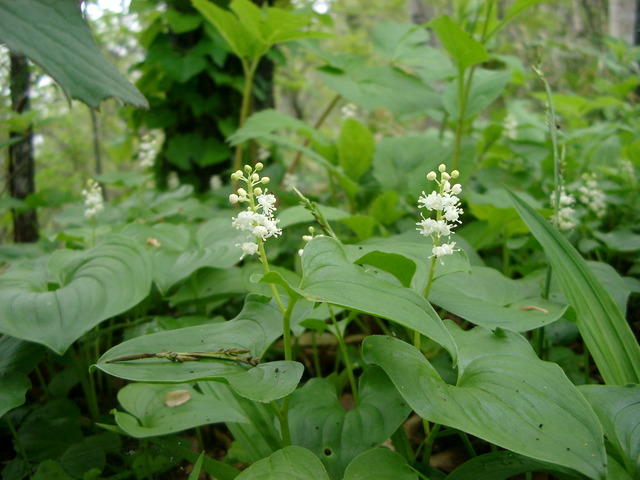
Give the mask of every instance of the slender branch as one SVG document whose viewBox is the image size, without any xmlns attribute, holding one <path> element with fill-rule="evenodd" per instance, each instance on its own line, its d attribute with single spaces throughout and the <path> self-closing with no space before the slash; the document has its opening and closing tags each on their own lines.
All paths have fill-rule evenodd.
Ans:
<svg viewBox="0 0 640 480">
<path fill-rule="evenodd" d="M 104 361 L 108 363 L 125 362 L 135 360 L 153 358 L 165 359 L 174 362 L 181 363 L 189 361 L 197 361 L 205 359 L 227 360 L 246 364 L 252 366 L 256 366 L 260 363 L 260 359 L 252 356 L 241 356 L 251 351 L 244 349 L 229 348 L 231 349 L 221 349 L 210 352 L 176 352 L 166 351 L 154 353 L 142 353 L 125 355 Z"/>
</svg>

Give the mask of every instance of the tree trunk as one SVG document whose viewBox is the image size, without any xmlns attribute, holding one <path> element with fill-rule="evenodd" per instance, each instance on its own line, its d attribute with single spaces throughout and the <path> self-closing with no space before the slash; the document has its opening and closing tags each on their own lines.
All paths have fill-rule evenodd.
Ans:
<svg viewBox="0 0 640 480">
<path fill-rule="evenodd" d="M 29 126 L 24 132 L 10 132 L 10 138 L 18 138 L 20 139 L 9 147 L 9 157 L 8 170 L 9 188 L 11 196 L 22 201 L 35 191 L 35 168 L 33 154 L 32 130 Z M 10 79 L 11 101 L 13 111 L 20 113 L 30 110 L 30 90 L 31 82 L 28 63 L 26 57 L 11 52 L 10 57 Z M 34 208 L 20 212 L 13 210 L 14 241 L 18 243 L 38 241 L 39 236 L 37 214 Z"/>
<path fill-rule="evenodd" d="M 638 0 L 609 0 L 609 33 L 611 36 L 625 40 L 629 44 L 633 45 L 635 40 L 635 34 L 634 30 L 636 23 L 636 17 L 638 6 Z"/>
</svg>

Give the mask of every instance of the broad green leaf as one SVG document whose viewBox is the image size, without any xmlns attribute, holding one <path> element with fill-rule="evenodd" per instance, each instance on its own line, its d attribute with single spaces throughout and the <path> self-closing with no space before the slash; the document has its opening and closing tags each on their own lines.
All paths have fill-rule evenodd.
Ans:
<svg viewBox="0 0 640 480">
<path fill-rule="evenodd" d="M 640 477 L 640 425 L 638 421 L 640 417 L 640 385 L 613 386 L 601 385 L 585 385 L 577 387 L 591 405 L 602 424 L 607 439 L 614 447 L 628 473 L 634 478 Z"/>
<path fill-rule="evenodd" d="M 0 278 L 0 332 L 30 341 L 40 343 L 61 354 L 76 340 L 96 325 L 105 320 L 123 312 L 136 305 L 148 295 L 151 284 L 151 269 L 147 256 L 136 243 L 126 237 L 110 236 L 95 247 L 85 252 L 57 253 L 65 256 L 65 261 L 58 271 L 51 272 L 54 278 L 59 277 L 62 281 L 58 289 L 47 291 L 47 286 L 35 280 L 30 281 L 21 277 L 18 270 L 13 276 L 10 270 Z"/>
<path fill-rule="evenodd" d="M 121 234 L 135 239 L 140 245 L 144 244 L 153 265 L 153 279 L 161 293 L 166 294 L 169 289 L 178 282 L 186 278 L 196 270 L 203 267 L 228 268 L 239 262 L 241 251 L 236 245 L 243 242 L 246 236 L 244 233 L 233 228 L 230 222 L 234 212 L 228 211 L 228 217 L 222 216 L 193 228 L 183 224 L 172 224 L 162 223 L 152 226 L 136 223 L 128 225 Z M 159 246 L 155 246 L 147 241 L 151 238 L 155 239 L 159 242 Z"/>
<path fill-rule="evenodd" d="M 458 346 L 458 378 L 455 386 L 444 382 L 429 361 L 414 347 L 395 338 L 376 336 L 368 337 L 363 344 L 363 357 L 366 362 L 380 365 L 390 377 L 399 391 L 412 408 L 425 419 L 462 430 L 509 450 L 529 457 L 576 470 L 594 479 L 603 479 L 606 469 L 606 459 L 600 423 L 588 404 L 558 366 L 538 359 L 526 339 L 515 332 L 501 330 L 499 335 L 479 326 L 466 332 L 453 324 L 448 324 Z"/>
<path fill-rule="evenodd" d="M 299 14 L 273 7 L 260 8 L 248 0 L 232 0 L 229 7 L 233 12 L 225 10 L 206 0 L 192 0 L 194 7 L 200 11 L 207 20 L 213 24 L 231 47 L 235 54 L 244 59 L 255 61 L 267 53 L 272 46 L 278 43 L 307 38 L 330 36 L 323 33 L 311 31 L 306 31 L 302 29 L 310 24 L 310 16 L 303 14 Z"/>
<path fill-rule="evenodd" d="M 375 143 L 373 135 L 369 129 L 355 119 L 348 118 L 343 122 L 338 141 L 338 160 L 344 171 L 352 180 L 356 181 L 365 173 L 369 170 L 375 148 Z"/>
<path fill-rule="evenodd" d="M 620 229 L 619 230 L 615 230 L 606 233 L 595 231 L 593 233 L 595 237 L 604 242 L 606 246 L 612 250 L 622 252 L 634 252 L 640 250 L 640 235 L 635 233 L 629 229 Z"/>
<path fill-rule="evenodd" d="M 67 399 L 53 399 L 45 404 L 37 407 L 30 412 L 18 429 L 18 437 L 30 461 L 35 463 L 51 458 L 59 458 L 67 448 L 74 444 L 82 441 L 83 435 L 80 427 L 81 421 L 81 411 L 74 401 Z"/>
<path fill-rule="evenodd" d="M 358 184 L 352 180 L 340 169 L 334 165 L 322 155 L 300 143 L 281 135 L 272 134 L 275 130 L 284 129 L 297 131 L 314 142 L 323 145 L 328 144 L 327 140 L 317 131 L 299 120 L 272 110 L 265 110 L 254 114 L 248 118 L 244 125 L 228 139 L 233 146 L 251 139 L 258 139 L 302 152 L 320 165 L 337 178 L 341 185 L 349 196 L 353 198 L 359 189 Z"/>
<path fill-rule="evenodd" d="M 80 442 L 74 444 L 68 447 L 60 458 L 60 463 L 64 467 L 65 471 L 73 475 L 77 478 L 86 478 L 86 473 L 93 469 L 99 472 L 104 470 L 107 464 L 107 453 L 116 454 L 120 454 L 122 443 L 119 436 L 113 432 L 106 431 L 98 434 L 86 437 Z"/>
<path fill-rule="evenodd" d="M 385 448 L 377 448 L 366 451 L 359 455 L 347 466 L 343 480 L 387 480 L 391 479 L 396 480 L 418 480 L 418 474 L 411 468 L 407 464 L 405 459 L 397 453 Z"/>
<path fill-rule="evenodd" d="M 453 59 L 459 70 L 464 70 L 473 65 L 486 61 L 489 57 L 483 45 L 466 32 L 447 15 L 444 15 L 430 21 L 428 25 L 433 29 L 444 47 Z"/>
<path fill-rule="evenodd" d="M 451 473 L 446 476 L 445 480 L 507 480 L 514 477 L 519 474 L 530 472 L 545 472 L 550 473 L 564 480 L 583 480 L 584 477 L 576 472 L 562 467 L 530 458 L 506 450 L 504 451 L 498 451 L 480 455 L 469 460 L 458 467 Z"/>
<path fill-rule="evenodd" d="M 238 480 L 274 480 L 278 479 L 297 480 L 330 480 L 322 464 L 314 454 L 307 450 L 298 446 L 288 446 L 255 463 L 235 478 Z"/>
<path fill-rule="evenodd" d="M 552 225 L 549 221 L 543 218 L 525 202 L 513 193 L 508 192 L 519 213 L 543 248 L 553 269 L 556 278 L 568 302 L 577 311 L 577 323 L 584 341 L 606 383 L 622 385 L 630 383 L 640 383 L 640 347 L 624 317 L 609 294 L 587 265 L 585 261 L 571 245 Z"/>
<path fill-rule="evenodd" d="M 64 469 L 60 463 L 52 459 L 47 459 L 40 463 L 37 468 L 31 479 L 34 480 L 74 480 L 74 477 L 70 476 Z"/>
<path fill-rule="evenodd" d="M 487 36 L 487 40 L 490 38 L 512 20 L 513 18 L 526 9 L 534 5 L 545 2 L 547 0 L 516 0 L 510 7 L 503 18 L 490 32 Z"/>
<path fill-rule="evenodd" d="M 0 374 L 0 417 L 10 410 L 19 406 L 25 403 L 25 397 L 26 393 L 31 387 L 31 383 L 26 374 L 16 371 L 2 371 Z"/>
<path fill-rule="evenodd" d="M 387 440 L 406 418 L 410 411 L 402 398 L 382 370 L 378 368 L 366 369 L 361 378 L 358 403 L 353 409 L 345 410 L 338 399 L 334 383 L 326 379 L 313 379 L 292 394 L 289 414 L 292 442 L 310 450 L 320 458 L 332 479 L 341 479 L 346 467 L 354 458 Z"/>
<path fill-rule="evenodd" d="M 474 73 L 468 100 L 465 105 L 464 118 L 467 119 L 476 115 L 494 102 L 500 95 L 506 86 L 512 76 L 511 70 L 497 71 L 491 71 L 482 69 L 478 69 Z M 453 81 L 448 84 L 443 94 L 443 104 L 452 122 L 458 120 L 458 99 L 457 82 Z"/>
<path fill-rule="evenodd" d="M 425 176 L 431 170 L 437 170 L 438 165 L 450 161 L 451 149 L 435 136 L 419 135 L 384 138 L 377 146 L 373 161 L 373 175 L 383 191 L 394 190 L 400 193 L 402 197 L 410 196 L 415 200 L 425 188 L 427 184 Z"/>
<path fill-rule="evenodd" d="M 252 367 L 230 360 L 202 359 L 198 361 L 172 362 L 160 358 L 120 359 L 129 355 L 152 354 L 166 351 L 203 353 L 229 349 L 249 350 L 246 355 L 261 356 L 268 346 L 282 334 L 282 317 L 278 308 L 269 302 L 268 298 L 249 295 L 242 311 L 235 319 L 226 322 L 185 328 L 141 336 L 117 345 L 105 353 L 95 366 L 107 373 L 124 379 L 145 382 L 183 383 L 198 380 L 216 380 L 228 382 L 237 393 L 255 401 L 268 402 L 285 396 L 295 389 L 301 377 L 303 368 L 295 362 L 271 362 Z"/>
<path fill-rule="evenodd" d="M 416 232 L 410 232 L 410 235 L 404 234 L 384 239 L 374 238 L 360 244 L 344 246 L 348 259 L 358 264 L 369 265 L 389 273 L 396 277 L 403 286 L 410 287 L 416 292 L 420 294 L 424 292 L 428 279 L 431 266 L 431 250 L 433 246 L 431 241 L 421 236 Z M 444 263 L 436 262 L 433 279 L 437 280 L 441 277 L 458 272 L 470 272 L 469 260 L 464 252 L 457 252 L 447 257 Z M 424 243 L 418 243 L 423 239 Z"/>
<path fill-rule="evenodd" d="M 320 68 L 321 75 L 327 86 L 342 96 L 348 101 L 357 105 L 366 110 L 373 110 L 379 107 L 383 107 L 395 114 L 402 116 L 414 116 L 441 105 L 439 95 L 419 78 L 409 74 L 400 69 L 389 66 L 361 66 L 352 69 L 344 70 L 331 67 Z"/>
<path fill-rule="evenodd" d="M 291 225 L 302 223 L 313 224 L 315 221 L 311 212 L 302 205 L 298 205 L 278 211 L 279 227 L 285 228 Z M 326 220 L 330 222 L 340 220 L 349 217 L 351 214 L 344 210 L 338 208 L 322 205 L 320 209 Z"/>
<path fill-rule="evenodd" d="M 116 423 L 128 434 L 137 438 L 165 435 L 204 425 L 229 421 L 234 422 L 247 422 L 246 418 L 227 405 L 195 390 L 191 385 L 183 384 L 171 385 L 135 383 L 126 386 L 118 392 L 118 400 L 126 412 L 114 411 Z M 176 391 L 184 396 L 183 403 L 173 406 L 168 401 Z"/>
<path fill-rule="evenodd" d="M 269 47 L 263 43 L 256 37 L 256 33 L 231 12 L 222 8 L 207 0 L 192 0 L 193 6 L 212 24 L 213 24 L 237 56 L 243 59 L 253 60 L 262 56 L 267 52 Z"/>
<path fill-rule="evenodd" d="M 110 97 L 114 97 L 134 106 L 148 108 L 148 103 L 144 96 L 103 56 L 94 39 L 91 30 L 82 17 L 80 6 L 75 0 L 0 0 L 0 40 L 12 50 L 27 56 L 41 67 L 59 83 L 68 99 L 75 98 L 94 108 L 98 108 L 101 101 Z"/>
<path fill-rule="evenodd" d="M 380 224 L 387 226 L 392 225 L 406 213 L 403 210 L 395 209 L 399 202 L 399 194 L 393 190 L 389 190 L 376 197 L 370 204 L 369 211 L 371 216 L 375 218 Z"/>
<path fill-rule="evenodd" d="M 541 295 L 539 276 L 514 280 L 507 278 L 495 269 L 475 265 L 470 273 L 460 272 L 450 274 L 434 281 L 429 297 L 430 302 L 475 324 L 490 328 L 500 327 L 520 332 L 532 330 L 554 322 L 563 316 L 567 306 L 543 299 Z"/>
<path fill-rule="evenodd" d="M 432 307 L 423 297 L 411 290 L 384 281 L 366 273 L 364 269 L 349 262 L 341 245 L 330 237 L 316 237 L 306 245 L 302 258 L 303 278 L 299 289 L 307 299 L 312 301 L 325 302 L 388 319 L 422 334 L 442 345 L 455 359 L 456 347 L 449 333 Z"/>
</svg>

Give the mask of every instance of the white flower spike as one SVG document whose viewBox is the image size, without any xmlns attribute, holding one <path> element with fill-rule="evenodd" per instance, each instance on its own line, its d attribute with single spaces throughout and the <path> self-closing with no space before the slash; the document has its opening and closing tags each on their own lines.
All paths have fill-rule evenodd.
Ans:
<svg viewBox="0 0 640 480">
<path fill-rule="evenodd" d="M 420 233 L 425 236 L 431 237 L 434 245 L 431 256 L 439 259 L 456 251 L 454 242 L 449 241 L 455 227 L 461 223 L 460 216 L 463 212 L 458 195 L 463 191 L 460 184 L 451 185 L 449 180 L 459 178 L 459 171 L 453 170 L 450 174 L 446 170 L 446 165 L 442 164 L 438 168 L 441 180 L 437 180 L 438 174 L 434 171 L 427 173 L 427 180 L 436 182 L 438 188 L 427 195 L 424 190 L 418 200 L 418 207 L 430 212 L 435 212 L 435 218 L 426 217 L 421 213 L 422 220 L 416 224 Z M 441 243 L 441 239 L 447 238 L 448 243 Z"/>
<path fill-rule="evenodd" d="M 275 218 L 273 214 L 276 210 L 276 197 L 265 188 L 264 190 L 257 185 L 266 185 L 269 181 L 268 177 L 260 177 L 259 173 L 263 168 L 263 163 L 258 163 L 253 167 L 245 164 L 244 171 L 238 170 L 231 175 L 232 180 L 245 182 L 248 189 L 240 188 L 228 197 L 231 204 L 248 203 L 247 209 L 232 218 L 232 226 L 237 229 L 248 232 L 247 241 L 236 246 L 241 247 L 242 253 L 241 260 L 246 255 L 253 255 L 259 252 L 261 243 L 272 237 L 278 237 L 283 231 L 277 227 L 279 220 Z"/>
</svg>

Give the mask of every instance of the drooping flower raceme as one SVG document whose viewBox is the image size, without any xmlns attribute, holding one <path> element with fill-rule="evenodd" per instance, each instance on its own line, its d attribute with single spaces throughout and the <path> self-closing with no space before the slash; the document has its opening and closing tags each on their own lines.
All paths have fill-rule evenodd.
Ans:
<svg viewBox="0 0 640 480">
<path fill-rule="evenodd" d="M 90 178 L 86 184 L 86 188 L 81 191 L 84 198 L 85 211 L 84 214 L 86 218 L 93 218 L 104 209 L 104 201 L 101 188 L 99 184 Z"/>
<path fill-rule="evenodd" d="M 259 173 L 263 168 L 263 163 L 258 163 L 253 167 L 245 164 L 244 171 L 238 170 L 231 175 L 232 180 L 246 182 L 247 189 L 238 188 L 236 192 L 229 196 L 229 201 L 233 204 L 248 203 L 247 209 L 241 212 L 232 219 L 232 224 L 237 230 L 247 231 L 247 241 L 241 244 L 237 244 L 242 250 L 241 260 L 246 255 L 252 255 L 258 253 L 260 243 L 265 241 L 269 238 L 279 236 L 283 231 L 276 226 L 279 220 L 274 217 L 276 198 L 266 188 L 262 189 L 261 185 L 266 185 L 269 181 L 269 177 L 260 177 Z"/>
<path fill-rule="evenodd" d="M 433 171 L 426 176 L 429 181 L 435 181 L 438 188 L 427 195 L 424 190 L 418 200 L 418 206 L 429 212 L 435 212 L 435 219 L 430 214 L 426 217 L 421 213 L 422 220 L 416 224 L 418 230 L 422 235 L 431 237 L 433 241 L 432 257 L 438 258 L 451 254 L 455 251 L 455 242 L 449 241 L 454 229 L 460 222 L 460 216 L 463 212 L 458 195 L 463 191 L 460 184 L 451 184 L 450 180 L 458 178 L 459 172 L 455 169 L 450 174 L 446 172 L 446 166 L 442 163 L 438 169 L 440 173 L 440 180 L 437 179 L 437 173 Z M 440 243 L 446 237 L 446 243 Z"/>
</svg>

